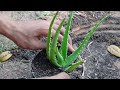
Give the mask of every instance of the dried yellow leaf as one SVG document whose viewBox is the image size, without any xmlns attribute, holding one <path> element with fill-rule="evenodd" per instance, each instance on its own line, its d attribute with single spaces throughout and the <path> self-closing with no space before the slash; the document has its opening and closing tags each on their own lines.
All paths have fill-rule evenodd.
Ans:
<svg viewBox="0 0 120 90">
<path fill-rule="evenodd" d="M 12 55 L 10 52 L 11 51 L 6 51 L 0 54 L 0 62 L 3 62 L 8 60 Z"/>
<path fill-rule="evenodd" d="M 118 56 L 116 57 L 120 57 L 120 48 L 118 46 L 114 45 L 109 45 L 111 46 L 108 46 L 107 50 L 113 55 Z"/>
</svg>

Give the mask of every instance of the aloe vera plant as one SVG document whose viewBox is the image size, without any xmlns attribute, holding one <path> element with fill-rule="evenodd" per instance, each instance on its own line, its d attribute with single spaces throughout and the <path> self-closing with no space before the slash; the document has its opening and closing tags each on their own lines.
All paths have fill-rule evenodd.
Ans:
<svg viewBox="0 0 120 90">
<path fill-rule="evenodd" d="M 67 56 L 68 48 L 68 38 L 70 29 L 73 16 L 73 12 L 70 12 L 70 15 L 66 29 L 61 45 L 61 46 L 59 49 L 57 45 L 58 41 L 58 37 L 61 29 L 64 23 L 65 19 L 64 18 L 58 27 L 54 36 L 52 40 L 51 39 L 52 27 L 57 16 L 58 12 L 57 12 L 53 18 L 50 25 L 49 30 L 47 42 L 47 49 L 46 47 L 47 56 L 50 62 L 54 65 L 58 67 L 63 68 L 65 72 L 70 72 L 76 68 L 80 65 L 84 63 L 84 61 L 82 60 L 78 60 L 76 63 L 75 61 L 80 54 L 81 54 L 88 42 L 91 37 L 100 25 L 108 16 L 103 17 L 93 28 L 91 28 L 90 32 L 87 34 L 85 38 L 80 45 L 71 55 Z"/>
</svg>

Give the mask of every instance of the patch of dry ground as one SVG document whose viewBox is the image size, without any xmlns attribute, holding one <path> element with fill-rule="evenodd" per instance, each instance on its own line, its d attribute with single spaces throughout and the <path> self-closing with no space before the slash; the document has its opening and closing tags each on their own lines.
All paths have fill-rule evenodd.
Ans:
<svg viewBox="0 0 120 90">
<path fill-rule="evenodd" d="M 0 63 L 0 79 L 5 78 L 3 79 L 11 78 L 15 78 L 13 79 L 25 77 L 26 78 L 32 78 L 31 66 L 31 62 L 35 56 L 38 52 L 37 51 L 21 50 L 23 51 L 19 50 L 21 51 L 15 52 L 13 50 L 13 59 L 12 57 L 9 61 L 2 63 Z M 75 13 L 73 24 L 74 23 L 71 28 L 78 28 L 72 34 L 76 34 L 74 33 L 77 31 L 76 37 L 77 35 L 78 34 L 82 34 L 80 33 L 84 32 L 82 33 L 87 32 L 90 27 L 91 26 L 99 19 L 103 16 L 109 13 L 113 15 L 110 15 L 119 19 L 120 13 L 119 11 L 87 11 L 80 11 Z M 51 11 L 0 11 L 0 14 L 6 15 L 10 17 L 14 20 L 20 21 L 21 20 L 25 21 L 28 20 L 45 19 L 51 19 L 53 16 L 55 12 Z M 7 50 L 9 50 L 17 48 L 17 47 L 12 41 L 5 37 L 1 35 L 0 36 L 0 46 L 1 52 Z M 60 18 L 63 17 L 67 16 L 68 12 L 66 11 L 62 12 L 62 10 L 59 15 L 58 19 L 62 19 Z M 116 25 L 118 24 L 119 26 L 119 20 L 116 24 Z M 79 26 L 80 24 L 80 28 L 77 27 Z M 74 35 L 71 37 L 74 38 Z M 113 23 L 115 23 L 114 20 Z M 83 30 L 81 29 L 82 27 L 83 29 Z M 31 56 L 33 57 L 30 57 Z"/>
</svg>

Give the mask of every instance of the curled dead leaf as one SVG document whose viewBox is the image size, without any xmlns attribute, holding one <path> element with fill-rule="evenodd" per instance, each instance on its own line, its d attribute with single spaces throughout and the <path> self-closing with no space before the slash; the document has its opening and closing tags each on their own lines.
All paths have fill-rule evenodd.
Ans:
<svg viewBox="0 0 120 90">
<path fill-rule="evenodd" d="M 116 57 L 120 57 L 120 48 L 119 47 L 114 45 L 109 45 L 111 46 L 108 46 L 107 50 L 113 55 L 118 56 Z"/>
<path fill-rule="evenodd" d="M 4 51 L 6 52 L 2 52 L 0 55 L 0 62 L 3 62 L 8 60 L 12 55 L 10 51 Z"/>
</svg>

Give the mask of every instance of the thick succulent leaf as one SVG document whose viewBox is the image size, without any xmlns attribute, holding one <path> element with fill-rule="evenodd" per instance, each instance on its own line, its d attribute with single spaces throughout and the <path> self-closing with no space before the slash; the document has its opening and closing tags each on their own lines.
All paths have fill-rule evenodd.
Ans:
<svg viewBox="0 0 120 90">
<path fill-rule="evenodd" d="M 57 47 L 56 50 L 57 60 L 59 65 L 64 66 L 64 60 Z"/>
<path fill-rule="evenodd" d="M 51 50 L 51 52 L 50 51 L 51 54 L 50 53 L 51 58 L 55 55 L 53 55 L 54 52 L 52 50 L 54 50 L 55 51 L 57 46 L 57 42 L 60 32 L 61 29 L 64 23 L 65 19 L 64 18 L 58 27 L 52 41 Z"/>
<path fill-rule="evenodd" d="M 60 33 L 60 31 L 64 23 L 65 19 L 63 19 L 56 31 L 55 35 L 54 35 L 51 47 L 50 56 L 50 60 L 52 60 L 53 64 L 57 64 L 56 57 L 56 53 L 54 51 L 56 50 L 58 37 Z"/>
<path fill-rule="evenodd" d="M 70 66 L 64 69 L 66 70 L 63 70 L 67 73 L 71 72 L 72 71 L 78 67 L 78 66 L 83 64 L 85 62 L 82 60 L 80 60 Z"/>
<path fill-rule="evenodd" d="M 73 12 L 71 12 L 70 17 L 68 21 L 68 22 L 64 36 L 62 42 L 60 50 L 60 52 L 65 60 L 66 56 L 67 58 L 68 45 L 68 38 L 71 25 L 73 14 Z"/>
<path fill-rule="evenodd" d="M 48 59 L 50 59 L 50 49 L 51 39 L 52 27 L 56 18 L 56 17 L 58 13 L 58 11 L 53 18 L 50 24 L 49 30 L 48 34 L 47 43 L 46 51 Z"/>
<path fill-rule="evenodd" d="M 52 57 L 50 57 L 50 62 L 54 65 L 58 67 L 62 67 L 58 62 L 57 58 L 56 57 L 56 53 L 52 47 L 51 51 L 54 53 L 52 53 Z"/>
<path fill-rule="evenodd" d="M 66 58 L 65 63 L 66 61 L 66 66 L 67 66 L 73 63 L 81 53 L 87 44 L 89 40 L 94 33 L 100 25 L 108 16 L 106 16 L 96 24 L 87 35 L 84 40 L 83 40 L 81 45 L 79 46 L 77 50 L 74 51 L 71 55 Z"/>
</svg>

